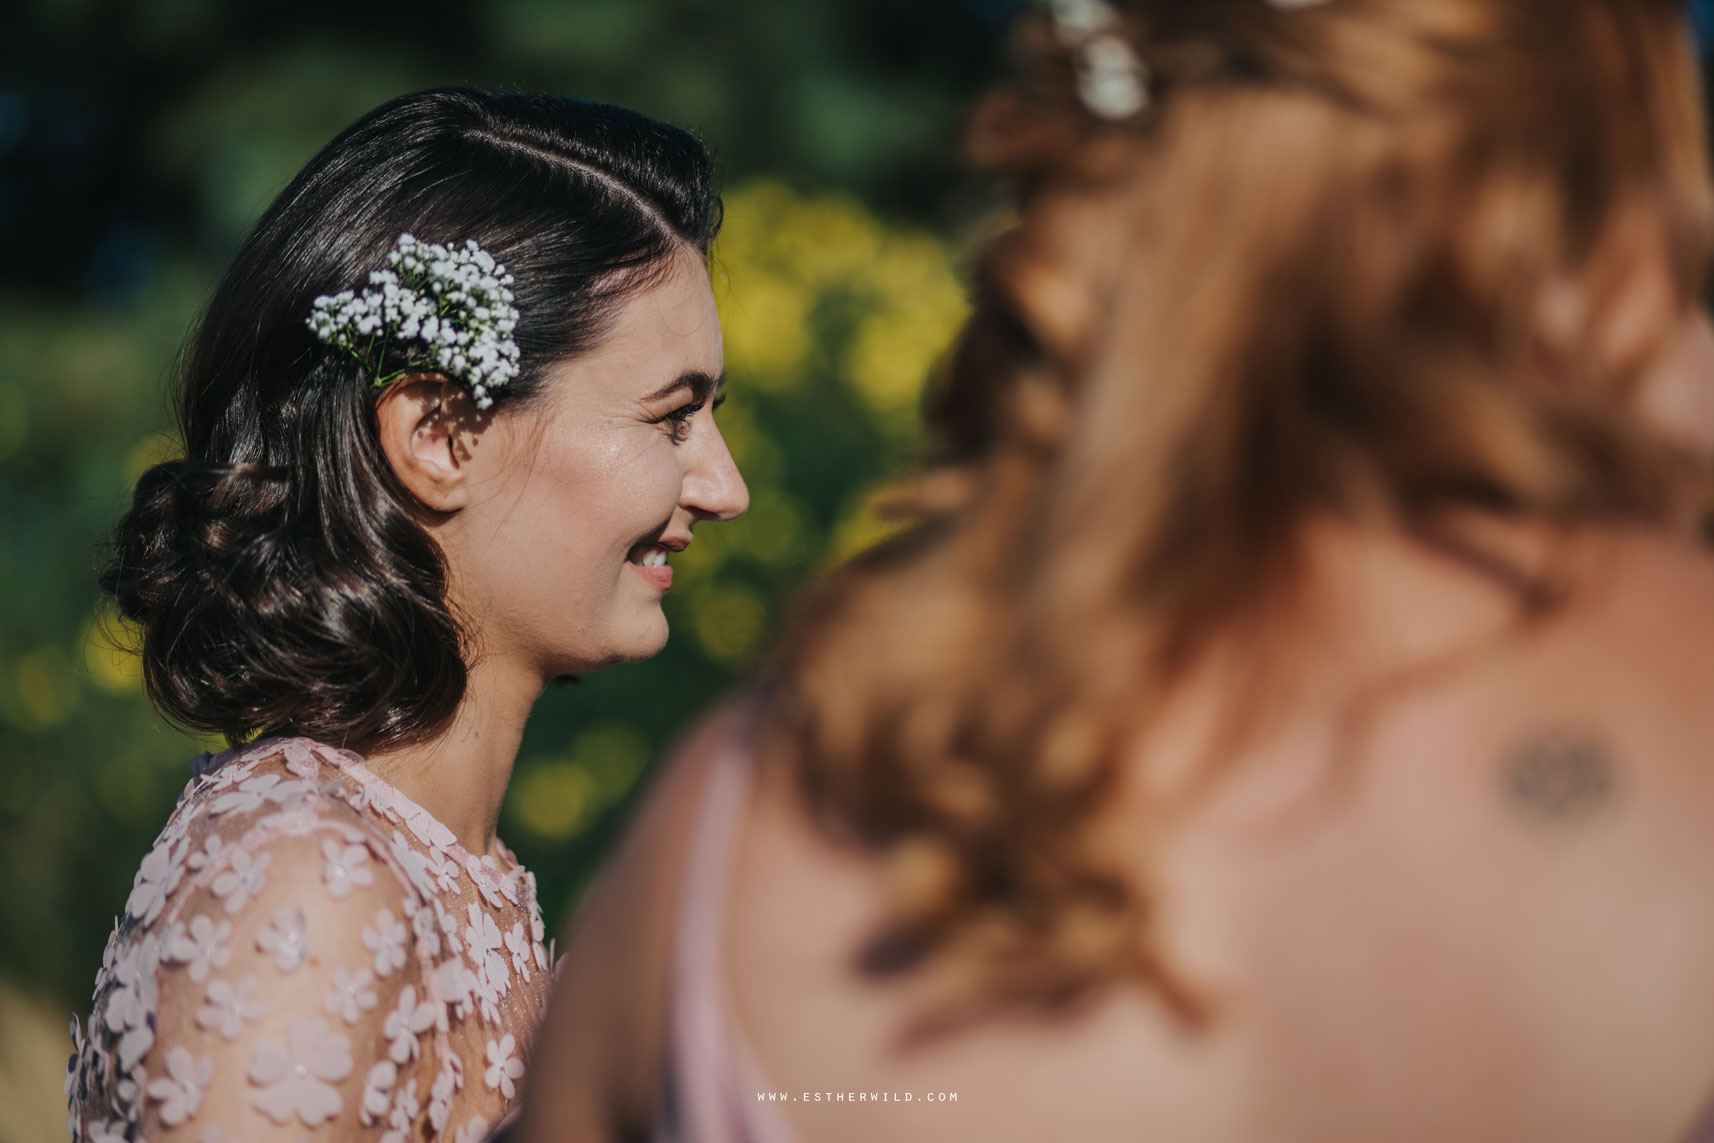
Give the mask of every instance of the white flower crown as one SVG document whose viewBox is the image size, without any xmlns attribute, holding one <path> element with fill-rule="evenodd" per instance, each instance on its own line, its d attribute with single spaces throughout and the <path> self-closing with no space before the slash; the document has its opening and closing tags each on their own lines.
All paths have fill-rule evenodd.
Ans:
<svg viewBox="0 0 1714 1143">
<path fill-rule="evenodd" d="M 1110 121 L 1129 120 L 1149 107 L 1151 74 L 1133 47 L 1119 32 L 1120 18 L 1109 0 L 1045 0 L 1050 12 L 1056 37 L 1073 55 L 1076 68 L 1079 99 L 1091 114 Z M 1272 7 L 1286 11 L 1304 9 L 1327 2 L 1323 0 L 1265 0 Z"/>
<path fill-rule="evenodd" d="M 492 406 L 491 390 L 502 386 L 519 373 L 519 350 L 512 336 L 519 318 L 514 303 L 512 276 L 472 239 L 460 250 L 421 241 L 405 232 L 387 257 L 388 269 L 373 271 L 361 293 L 349 290 L 316 298 L 306 324 L 321 342 L 350 352 L 370 370 L 372 387 L 381 387 L 411 371 L 437 372 L 466 386 L 482 410 Z"/>
</svg>

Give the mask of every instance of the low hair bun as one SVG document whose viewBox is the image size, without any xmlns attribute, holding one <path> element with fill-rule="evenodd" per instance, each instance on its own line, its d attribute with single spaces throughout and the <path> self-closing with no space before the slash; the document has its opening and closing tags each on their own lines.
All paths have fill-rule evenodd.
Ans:
<svg viewBox="0 0 1714 1143">
<path fill-rule="evenodd" d="M 139 478 L 132 507 L 116 528 L 112 558 L 100 582 L 123 616 L 143 629 L 143 673 L 149 696 L 165 716 L 186 728 L 219 733 L 235 744 L 259 731 L 301 733 L 338 743 L 410 738 L 434 729 L 455 710 L 465 678 L 457 625 L 443 603 L 443 574 L 433 542 L 401 512 L 376 520 L 372 535 L 360 536 L 316 508 L 290 469 L 252 464 L 220 464 L 182 459 L 154 465 Z"/>
</svg>

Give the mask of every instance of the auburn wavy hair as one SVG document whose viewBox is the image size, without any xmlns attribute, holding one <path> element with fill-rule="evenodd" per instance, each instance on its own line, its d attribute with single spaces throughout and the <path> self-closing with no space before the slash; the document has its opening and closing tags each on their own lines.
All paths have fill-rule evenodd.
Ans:
<svg viewBox="0 0 1714 1143">
<path fill-rule="evenodd" d="M 1312 516 L 1378 519 L 1452 548 L 1446 510 L 1469 506 L 1570 526 L 1597 520 L 1666 524 L 1711 503 L 1707 464 L 1648 428 L 1635 409 L 1638 377 L 1702 293 L 1714 218 L 1697 73 L 1677 3 L 1659 0 L 1337 0 L 1294 10 L 1262 0 L 1134 0 L 1119 7 L 1126 37 L 1152 76 L 1152 105 L 1135 122 L 1104 123 L 1077 102 L 1076 63 L 1039 14 L 1020 21 L 1015 77 L 978 106 L 969 135 L 977 163 L 1016 180 L 1016 213 L 978 256 L 973 314 L 930 399 L 931 460 L 907 496 L 914 526 L 832 576 L 804 602 L 784 644 L 764 747 L 770 764 L 790 769 L 827 830 L 884 856 L 895 885 L 891 918 L 860 953 L 864 970 L 887 975 L 935 959 L 965 985 L 932 1020 L 1077 1000 L 1106 985 L 1140 978 L 1190 1019 L 1202 1006 L 1154 947 L 1152 888 L 1100 841 L 1120 769 L 1172 688 L 1219 634 L 1256 631 L 1300 576 L 1297 543 Z M 1521 614 L 1543 598 L 1476 553 L 1457 551 L 1517 592 Z"/>
</svg>

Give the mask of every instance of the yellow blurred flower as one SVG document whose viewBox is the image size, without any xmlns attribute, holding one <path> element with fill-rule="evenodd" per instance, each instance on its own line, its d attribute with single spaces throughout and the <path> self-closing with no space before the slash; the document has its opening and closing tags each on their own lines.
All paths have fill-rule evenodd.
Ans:
<svg viewBox="0 0 1714 1143">
<path fill-rule="evenodd" d="M 621 722 L 605 722 L 579 733 L 563 756 L 533 757 L 521 763 L 508 800 L 509 815 L 524 831 L 540 841 L 561 842 L 577 838 L 593 824 L 602 812 L 623 799 L 648 761 L 647 742 L 635 729 Z"/>
<path fill-rule="evenodd" d="M 69 657 L 60 647 L 50 645 L 21 656 L 4 674 L 5 687 L 0 692 L 0 701 L 13 723 L 25 731 L 36 732 L 63 725 L 68 720 L 78 704 L 80 687 Z"/>
<path fill-rule="evenodd" d="M 85 622 L 79 640 L 85 673 L 99 688 L 112 693 L 123 693 L 138 690 L 142 681 L 142 666 L 138 650 L 141 644 L 141 631 L 136 625 L 107 609 L 102 609 Z"/>
<path fill-rule="evenodd" d="M 728 665 L 742 665 L 758 646 L 767 626 L 767 607 L 755 591 L 743 585 L 721 585 L 711 589 L 700 598 L 692 614 L 692 626 L 701 647 L 711 660 Z"/>
</svg>

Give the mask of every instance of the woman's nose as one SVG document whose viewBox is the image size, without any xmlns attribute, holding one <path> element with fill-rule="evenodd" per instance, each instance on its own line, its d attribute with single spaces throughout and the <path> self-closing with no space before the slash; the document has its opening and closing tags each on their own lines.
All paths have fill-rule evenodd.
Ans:
<svg viewBox="0 0 1714 1143">
<path fill-rule="evenodd" d="M 709 429 L 689 452 L 681 504 L 699 518 L 726 521 L 742 515 L 749 507 L 749 495 L 747 487 L 718 428 L 710 424 Z"/>
</svg>

